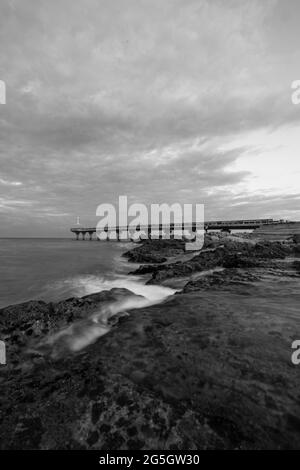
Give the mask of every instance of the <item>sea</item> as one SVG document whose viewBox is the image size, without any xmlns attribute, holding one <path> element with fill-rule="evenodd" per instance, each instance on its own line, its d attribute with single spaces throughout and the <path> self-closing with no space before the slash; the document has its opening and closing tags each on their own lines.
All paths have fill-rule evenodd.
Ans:
<svg viewBox="0 0 300 470">
<path fill-rule="evenodd" d="M 74 296 L 79 297 L 93 293 L 114 288 L 126 288 L 135 294 L 142 295 L 148 300 L 149 304 L 158 303 L 176 291 L 168 287 L 145 285 L 146 278 L 128 274 L 138 266 L 129 262 L 126 258 L 122 257 L 123 253 L 134 247 L 132 242 L 127 243 L 110 241 L 106 242 L 68 239 L 24 238 L 1 238 L 0 243 L 0 308 L 30 300 L 42 300 L 47 302 L 63 300 Z"/>
</svg>

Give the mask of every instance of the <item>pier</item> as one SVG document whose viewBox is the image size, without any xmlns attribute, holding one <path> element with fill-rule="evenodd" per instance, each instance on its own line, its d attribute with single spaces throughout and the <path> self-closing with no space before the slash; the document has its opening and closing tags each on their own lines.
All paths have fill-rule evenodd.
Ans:
<svg viewBox="0 0 300 470">
<path fill-rule="evenodd" d="M 193 232 L 203 228 L 206 233 L 212 230 L 218 230 L 226 232 L 230 232 L 232 230 L 251 230 L 270 225 L 286 224 L 288 222 L 283 220 L 263 219 L 250 219 L 246 220 L 207 221 L 202 224 L 193 223 L 189 224 L 173 224 L 175 223 L 166 224 L 137 226 L 136 231 L 145 232 L 151 239 L 151 234 L 155 233 L 155 235 L 160 234 L 166 229 L 170 234 L 172 236 L 176 230 L 189 230 Z M 93 235 L 97 233 L 96 227 L 71 227 L 71 232 L 75 234 L 77 240 L 93 240 Z M 108 235 L 113 232 L 116 233 L 116 240 L 120 240 L 120 233 L 125 231 L 131 233 L 135 230 L 130 226 L 115 226 L 117 227 L 105 228 L 104 230 Z"/>
</svg>

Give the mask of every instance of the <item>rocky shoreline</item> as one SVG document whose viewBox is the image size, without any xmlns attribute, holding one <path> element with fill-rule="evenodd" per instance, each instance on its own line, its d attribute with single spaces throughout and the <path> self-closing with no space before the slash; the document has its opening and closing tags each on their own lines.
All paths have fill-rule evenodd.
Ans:
<svg viewBox="0 0 300 470">
<path fill-rule="evenodd" d="M 7 366 L 0 366 L 1 401 L 0 412 L 0 449 L 164 449 L 168 450 L 207 449 L 279 449 L 300 448 L 300 419 L 299 368 L 291 363 L 291 342 L 300 338 L 299 296 L 300 278 L 298 238 L 273 242 L 247 237 L 213 235 L 206 237 L 203 251 L 193 254 L 184 252 L 184 244 L 180 241 L 145 241 L 124 255 L 131 262 L 142 264 L 134 273 L 145 275 L 149 284 L 182 282 L 181 290 L 158 305 L 144 307 L 142 299 L 123 288 L 54 303 L 34 301 L 0 310 L 0 338 L 7 344 Z M 131 308 L 132 302 L 140 308 Z M 124 301 L 130 307 L 124 310 Z"/>
</svg>

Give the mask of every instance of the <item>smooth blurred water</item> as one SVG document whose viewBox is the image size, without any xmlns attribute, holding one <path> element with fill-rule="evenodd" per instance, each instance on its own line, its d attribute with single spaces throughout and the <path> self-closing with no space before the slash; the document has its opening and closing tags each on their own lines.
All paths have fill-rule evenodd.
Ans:
<svg viewBox="0 0 300 470">
<path fill-rule="evenodd" d="M 144 286 L 144 278 L 127 275 L 133 268 L 121 254 L 133 247 L 132 243 L 76 241 L 71 239 L 0 239 L 0 307 L 33 299 L 38 299 L 48 301 L 55 301 L 74 296 L 81 296 L 115 287 L 124 287 L 151 300 L 159 300 L 173 293 L 175 290 L 157 286 Z"/>
</svg>

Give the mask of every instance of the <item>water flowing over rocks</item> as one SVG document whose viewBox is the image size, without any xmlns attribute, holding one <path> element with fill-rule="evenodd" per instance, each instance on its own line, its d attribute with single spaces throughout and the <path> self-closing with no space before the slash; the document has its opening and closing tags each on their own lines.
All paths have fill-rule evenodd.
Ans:
<svg viewBox="0 0 300 470">
<path fill-rule="evenodd" d="M 207 236 L 203 251 L 193 255 L 184 253 L 184 245 L 175 241 L 149 241 L 137 246 L 133 255 L 125 254 L 130 260 L 155 263 L 140 267 L 153 283 L 183 276 L 187 277 L 184 288 L 158 305 L 143 306 L 144 298 L 133 294 L 126 289 L 116 289 L 56 303 L 33 301 L 0 310 L 0 338 L 7 344 L 7 366 L 0 366 L 1 403 L 0 410 L 0 449 L 163 449 L 167 450 L 208 449 L 281 449 L 300 448 L 300 418 L 299 369 L 291 363 L 291 342 L 300 338 L 300 280 L 297 240 L 286 243 L 257 241 L 247 237 L 242 242 L 239 237 Z M 106 334 L 95 338 L 81 348 L 68 348 L 68 339 L 87 331 L 90 326 L 107 328 Z M 217 266 L 223 269 L 205 275 L 205 271 Z M 65 332 L 56 341 L 58 332 Z"/>
</svg>

